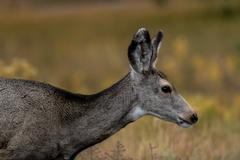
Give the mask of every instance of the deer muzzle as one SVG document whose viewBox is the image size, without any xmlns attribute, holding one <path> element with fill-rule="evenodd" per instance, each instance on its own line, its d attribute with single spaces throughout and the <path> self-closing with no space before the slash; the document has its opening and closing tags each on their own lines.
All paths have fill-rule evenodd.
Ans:
<svg viewBox="0 0 240 160">
<path fill-rule="evenodd" d="M 192 112 L 190 113 L 185 114 L 182 116 L 178 117 L 178 120 L 177 124 L 182 127 L 187 128 L 191 126 L 197 122 L 198 121 L 198 117 L 196 112 Z"/>
</svg>

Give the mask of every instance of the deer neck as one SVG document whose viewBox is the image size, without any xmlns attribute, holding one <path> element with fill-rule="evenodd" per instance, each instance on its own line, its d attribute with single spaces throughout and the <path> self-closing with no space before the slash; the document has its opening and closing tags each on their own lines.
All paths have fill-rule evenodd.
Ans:
<svg viewBox="0 0 240 160">
<path fill-rule="evenodd" d="M 136 106 L 137 106 L 138 102 L 137 95 L 135 94 L 131 80 L 130 75 L 128 74 L 121 80 L 115 84 L 111 87 L 95 95 L 96 97 L 95 101 L 89 106 L 94 106 L 93 116 L 94 114 L 96 118 L 96 120 L 101 120 L 102 122 L 103 123 L 99 126 L 104 130 L 104 132 L 109 134 L 114 133 L 121 128 L 131 121 L 131 120 L 128 116 L 129 112 L 131 112 L 132 108 Z"/>
<path fill-rule="evenodd" d="M 129 116 L 129 112 L 130 114 L 135 106 L 136 108 L 138 101 L 137 96 L 134 92 L 133 86 L 131 80 L 130 73 L 121 80 L 115 84 L 111 87 L 101 92 L 96 94 L 89 97 L 89 102 L 84 104 L 87 106 L 80 105 L 80 110 L 85 112 L 81 116 L 73 122 L 67 130 L 72 130 L 71 135 L 66 135 L 71 138 L 70 142 L 74 142 L 73 144 L 69 144 L 71 149 L 75 150 L 75 154 L 82 150 L 90 146 L 100 142 L 105 139 L 112 135 L 125 126 L 129 123 L 135 120 Z M 87 109 L 81 109 L 85 107 Z"/>
</svg>

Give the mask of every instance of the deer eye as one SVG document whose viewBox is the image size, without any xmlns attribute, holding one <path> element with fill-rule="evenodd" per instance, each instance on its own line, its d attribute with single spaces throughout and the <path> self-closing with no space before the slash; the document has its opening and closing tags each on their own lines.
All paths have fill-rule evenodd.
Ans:
<svg viewBox="0 0 240 160">
<path fill-rule="evenodd" d="M 169 86 L 164 86 L 161 88 L 162 92 L 167 93 L 171 93 L 172 91 L 171 87 Z"/>
</svg>

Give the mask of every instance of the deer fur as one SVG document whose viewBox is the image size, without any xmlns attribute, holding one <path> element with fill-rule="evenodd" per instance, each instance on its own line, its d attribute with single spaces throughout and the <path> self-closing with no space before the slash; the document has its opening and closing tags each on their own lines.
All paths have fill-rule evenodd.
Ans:
<svg viewBox="0 0 240 160">
<path fill-rule="evenodd" d="M 197 117 L 185 100 L 181 97 L 167 80 L 163 73 L 156 70 L 155 65 L 160 44 L 162 37 L 162 32 L 158 33 L 156 38 L 151 41 L 150 37 L 146 29 L 141 28 L 134 36 L 129 48 L 128 53 L 131 69 L 127 75 L 111 87 L 93 95 L 85 95 L 72 93 L 48 84 L 34 81 L 15 79 L 0 78 L 0 160 L 67 160 L 74 159 L 79 152 L 102 141 L 115 133 L 128 124 L 147 114 L 156 116 L 162 119 L 176 123 L 183 127 L 188 127 L 197 121 Z M 161 89 L 168 84 L 169 88 Z M 168 89 L 171 89 L 171 93 L 167 93 Z"/>
</svg>

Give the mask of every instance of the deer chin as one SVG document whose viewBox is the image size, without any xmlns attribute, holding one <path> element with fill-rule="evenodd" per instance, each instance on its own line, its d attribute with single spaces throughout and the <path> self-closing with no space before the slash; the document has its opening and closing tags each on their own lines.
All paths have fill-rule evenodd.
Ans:
<svg viewBox="0 0 240 160">
<path fill-rule="evenodd" d="M 188 128 L 192 126 L 192 124 L 185 120 L 181 118 L 179 118 L 177 122 L 176 121 L 177 125 L 179 125 L 180 127 L 187 128 Z"/>
<path fill-rule="evenodd" d="M 182 122 L 184 123 L 177 123 L 180 127 L 187 128 L 191 127 L 192 125 L 188 123 Z"/>
<path fill-rule="evenodd" d="M 165 116 L 151 112 L 147 112 L 147 115 L 150 115 L 160 119 L 164 121 L 165 121 L 173 123 L 177 123 L 179 122 L 175 120 L 175 119 L 167 117 L 168 116 Z"/>
</svg>

